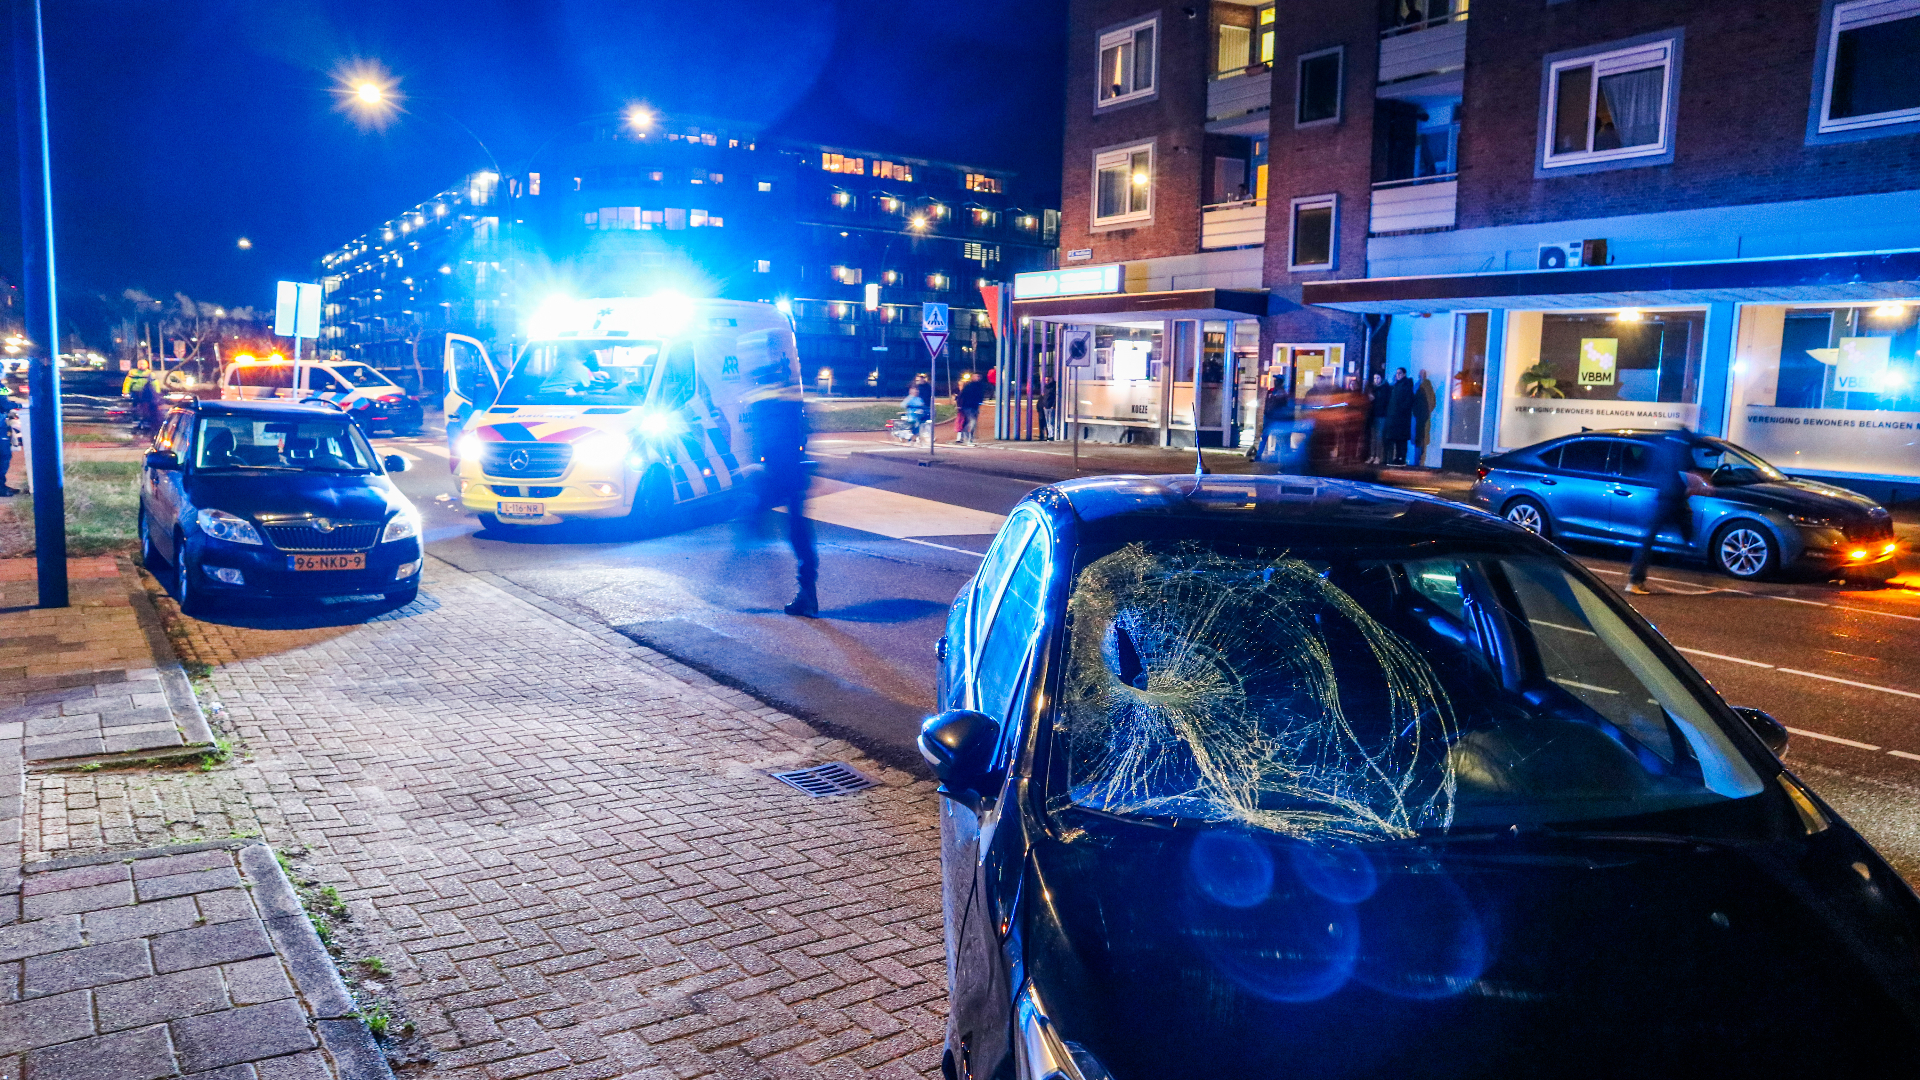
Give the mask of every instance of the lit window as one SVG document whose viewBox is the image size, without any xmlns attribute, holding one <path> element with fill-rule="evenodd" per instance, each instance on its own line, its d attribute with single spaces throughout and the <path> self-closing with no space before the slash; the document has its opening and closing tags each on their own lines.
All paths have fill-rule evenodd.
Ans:
<svg viewBox="0 0 1920 1080">
<path fill-rule="evenodd" d="M 1337 195 L 1323 195 L 1292 200 L 1291 252 L 1289 269 L 1297 271 L 1330 270 L 1336 268 L 1335 249 L 1337 210 Z"/>
<path fill-rule="evenodd" d="M 965 176 L 965 186 L 967 190 L 991 194 L 997 194 L 1001 192 L 1001 184 L 999 178 L 968 172 Z"/>
<path fill-rule="evenodd" d="M 1158 21 L 1156 17 L 1105 32 L 1098 38 L 1098 105 L 1108 106 L 1145 97 L 1154 93 L 1157 61 L 1156 41 Z"/>
<path fill-rule="evenodd" d="M 984 228 L 991 227 L 996 224 L 997 215 L 991 209 L 980 207 L 973 207 L 968 209 L 972 226 Z"/>
<path fill-rule="evenodd" d="M 770 260 L 757 260 L 755 264 L 755 273 L 771 273 L 771 264 Z"/>
<path fill-rule="evenodd" d="M 1015 218 L 1015 223 L 1016 227 L 1024 231 L 1031 232 L 1038 228 L 1038 219 L 1033 215 L 1021 215 Z"/>
<path fill-rule="evenodd" d="M 822 167 L 824 171 L 850 175 L 866 175 L 865 158 L 849 157 L 834 153 L 822 153 Z"/>
<path fill-rule="evenodd" d="M 842 190 L 835 190 L 831 197 L 831 202 L 835 207 L 846 208 L 853 206 L 855 201 L 852 193 Z"/>
<path fill-rule="evenodd" d="M 890 286 L 899 284 L 902 279 L 902 274 L 898 271 L 892 270 L 882 271 L 881 278 L 883 283 Z"/>
<path fill-rule="evenodd" d="M 1920 67 L 1913 61 L 1920 56 L 1920 0 L 1854 0 L 1834 6 L 1826 43 L 1826 60 L 1819 127 L 1822 133 L 1920 121 Z"/>
<path fill-rule="evenodd" d="M 875 160 L 872 175 L 878 178 L 891 179 L 904 182 L 912 182 L 913 178 L 910 166 L 905 164 L 882 160 Z"/>
<path fill-rule="evenodd" d="M 1545 168 L 1663 155 L 1670 152 L 1672 70 L 1676 39 L 1669 38 L 1651 43 L 1549 61 L 1543 164 Z"/>
<path fill-rule="evenodd" d="M 877 203 L 882 213 L 891 214 L 899 214 L 905 206 L 904 200 L 892 196 L 882 195 L 877 198 Z"/>
<path fill-rule="evenodd" d="M 1097 226 L 1126 223 L 1151 219 L 1152 212 L 1153 145 L 1148 144 L 1104 152 L 1096 156 L 1093 224 Z"/>
<path fill-rule="evenodd" d="M 541 178 L 541 174 L 536 172 L 528 174 L 528 193 L 531 197 L 540 195 Z"/>
<path fill-rule="evenodd" d="M 1001 255 L 999 246 L 994 244 L 983 244 L 976 242 L 966 242 L 963 246 L 963 258 L 977 262 L 984 266 L 1000 260 Z"/>
<path fill-rule="evenodd" d="M 935 272 L 927 275 L 925 280 L 926 288 L 931 291 L 940 292 L 947 291 L 951 286 L 951 280 L 947 274 Z"/>
<path fill-rule="evenodd" d="M 660 171 L 654 171 L 649 174 L 649 179 L 653 182 L 662 182 L 664 179 L 664 172 Z"/>
<path fill-rule="evenodd" d="M 830 268 L 831 277 L 836 283 L 844 285 L 857 285 L 862 283 L 862 272 L 861 268 L 836 265 Z"/>
<path fill-rule="evenodd" d="M 708 174 L 708 181 L 714 184 L 720 184 L 724 182 L 724 174 L 716 172 Z"/>
<path fill-rule="evenodd" d="M 1337 47 L 1300 56 L 1298 63 L 1297 103 L 1296 126 L 1337 122 L 1340 116 L 1343 74 L 1343 49 Z"/>
<path fill-rule="evenodd" d="M 758 182 L 758 191 L 763 192 L 771 192 L 773 189 L 773 184 L 769 181 L 762 180 Z"/>
</svg>

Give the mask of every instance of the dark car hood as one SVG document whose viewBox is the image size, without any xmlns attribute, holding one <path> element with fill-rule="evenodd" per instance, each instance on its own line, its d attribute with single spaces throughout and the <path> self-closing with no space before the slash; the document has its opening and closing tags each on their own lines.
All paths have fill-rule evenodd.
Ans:
<svg viewBox="0 0 1920 1080">
<path fill-rule="evenodd" d="M 1788 512 L 1846 520 L 1865 520 L 1879 504 L 1861 495 L 1841 488 L 1802 480 L 1783 481 L 1715 488 L 1715 497 L 1734 503 Z"/>
<path fill-rule="evenodd" d="M 310 514 L 343 520 L 380 521 L 405 505 L 404 499 L 386 476 L 366 474 L 335 474 L 311 472 L 273 472 L 267 473 L 205 472 L 192 474 L 187 483 L 195 507 L 219 509 L 242 516 Z"/>
<path fill-rule="evenodd" d="M 1496 841 L 1471 854 L 1464 844 L 1344 852 L 1209 830 L 1146 830 L 1120 825 L 1067 842 L 1037 841 L 1022 911 L 1027 969 L 1060 1036 L 1084 1045 L 1120 1080 L 1195 1074 L 1200 1061 L 1214 1077 L 1829 1076 L 1848 1066 L 1891 1076 L 1920 1064 L 1920 1035 L 1912 1005 L 1920 996 L 1911 894 L 1884 896 L 1841 861 L 1820 881 L 1802 843 L 1736 846 L 1621 842 L 1540 847 Z"/>
</svg>

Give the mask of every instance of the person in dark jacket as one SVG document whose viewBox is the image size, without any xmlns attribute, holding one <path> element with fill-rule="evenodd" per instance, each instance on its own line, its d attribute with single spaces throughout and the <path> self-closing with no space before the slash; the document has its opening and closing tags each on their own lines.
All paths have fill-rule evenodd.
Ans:
<svg viewBox="0 0 1920 1080">
<path fill-rule="evenodd" d="M 1057 413 L 1058 391 L 1057 383 L 1050 374 L 1042 374 L 1038 396 L 1039 420 L 1039 437 L 1044 440 L 1052 440 L 1055 418 Z"/>
<path fill-rule="evenodd" d="M 1654 486 L 1655 510 L 1646 520 L 1630 569 L 1626 592 L 1639 595 L 1651 594 L 1645 583 L 1653 546 L 1662 525 L 1674 523 L 1683 545 L 1691 539 L 1691 515 L 1685 474 L 1691 456 L 1686 445 L 1676 438 L 1662 437 L 1638 444 L 1646 449 L 1644 456 L 1631 471 Z"/>
<path fill-rule="evenodd" d="M 956 444 L 974 445 L 976 439 L 978 418 L 986 395 L 987 385 L 985 379 L 975 374 L 964 375 L 962 384 L 956 394 L 956 409 L 959 421 L 959 429 L 954 440 Z"/>
<path fill-rule="evenodd" d="M 1271 384 L 1262 401 L 1261 438 L 1256 445 L 1258 459 L 1278 463 L 1282 445 L 1291 430 L 1293 406 L 1289 385 L 1290 377 L 1286 371 L 1277 371 L 1270 376 Z"/>
<path fill-rule="evenodd" d="M 1370 375 L 1370 384 L 1366 392 L 1368 396 L 1367 429 L 1369 439 L 1367 464 L 1381 464 L 1387 459 L 1384 434 L 1387 410 L 1391 391 L 1382 374 L 1377 373 Z"/>
<path fill-rule="evenodd" d="M 1406 457 L 1412 434 L 1415 387 L 1403 366 L 1395 370 L 1395 377 L 1389 389 L 1383 436 L 1386 458 L 1385 465 L 1406 465 Z"/>
<path fill-rule="evenodd" d="M 936 438 L 934 419 L 934 405 L 933 386 L 925 373 L 916 376 L 902 404 L 908 420 L 912 427 L 912 441 L 917 444 L 923 424 L 927 429 L 929 442 Z"/>
<path fill-rule="evenodd" d="M 782 357 L 750 372 L 755 386 L 748 392 L 747 420 L 751 430 L 753 459 L 760 465 L 759 502 L 761 514 L 781 507 L 787 511 L 789 540 L 796 559 L 797 595 L 783 610 L 790 615 L 809 618 L 818 616 L 817 580 L 819 563 L 813 528 L 805 512 L 805 499 L 810 480 L 806 459 L 808 431 L 795 362 L 790 357 Z"/>
</svg>

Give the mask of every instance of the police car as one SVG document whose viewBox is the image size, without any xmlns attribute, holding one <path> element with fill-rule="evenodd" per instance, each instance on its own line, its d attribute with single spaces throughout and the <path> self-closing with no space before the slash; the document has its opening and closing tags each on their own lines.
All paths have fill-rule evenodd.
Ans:
<svg viewBox="0 0 1920 1080">
<path fill-rule="evenodd" d="M 422 403 L 368 364 L 350 361 L 290 361 L 278 356 L 261 359 L 242 354 L 223 371 L 220 396 L 224 400 L 250 400 L 273 399 L 329 402 L 347 413 L 368 433 L 383 429 L 397 435 L 418 435 L 422 424 Z"/>
</svg>

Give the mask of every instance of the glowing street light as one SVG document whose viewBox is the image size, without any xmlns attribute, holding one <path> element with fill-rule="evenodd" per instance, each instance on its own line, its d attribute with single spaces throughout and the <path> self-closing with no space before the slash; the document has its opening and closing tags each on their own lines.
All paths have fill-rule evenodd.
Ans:
<svg viewBox="0 0 1920 1080">
<path fill-rule="evenodd" d="M 338 101 L 337 108 L 353 116 L 359 125 L 383 130 L 401 110 L 401 95 L 397 93 L 398 80 L 374 61 L 355 60 L 336 68 L 334 93 Z"/>
<path fill-rule="evenodd" d="M 383 102 L 385 98 L 385 92 L 382 87 L 371 81 L 362 81 L 353 90 L 360 102 L 371 105 L 377 105 Z"/>
<path fill-rule="evenodd" d="M 250 250 L 253 245 L 252 241 L 248 238 L 243 236 L 237 240 L 237 248 L 241 250 Z"/>
<path fill-rule="evenodd" d="M 652 110 L 640 103 L 631 103 L 625 109 L 623 117 L 625 125 L 631 130 L 637 133 L 643 133 L 652 129 L 656 119 Z"/>
</svg>

